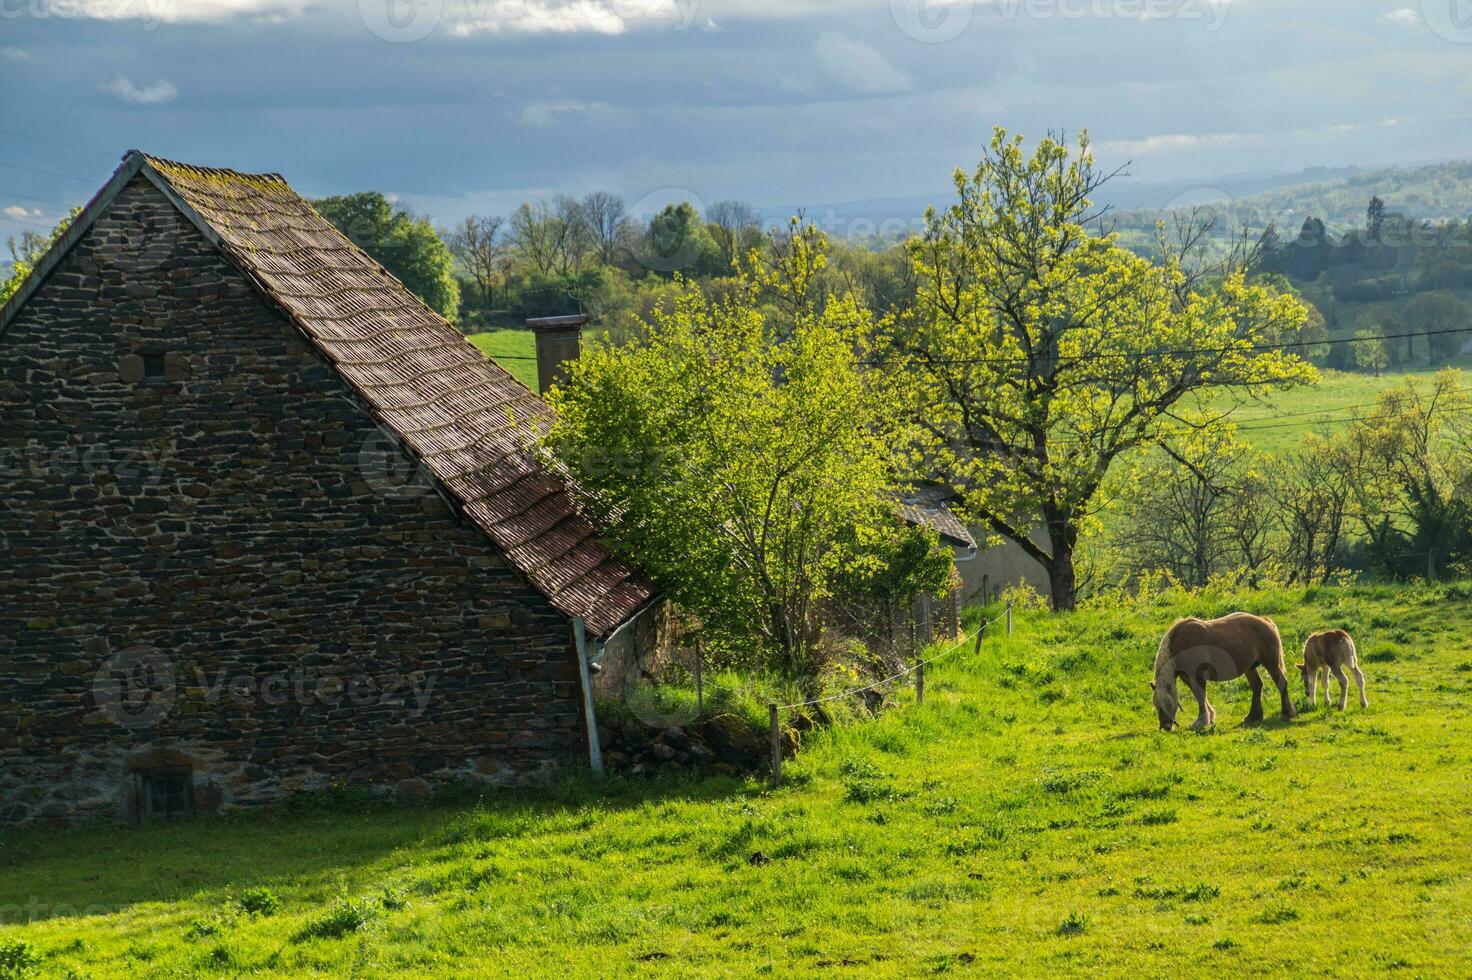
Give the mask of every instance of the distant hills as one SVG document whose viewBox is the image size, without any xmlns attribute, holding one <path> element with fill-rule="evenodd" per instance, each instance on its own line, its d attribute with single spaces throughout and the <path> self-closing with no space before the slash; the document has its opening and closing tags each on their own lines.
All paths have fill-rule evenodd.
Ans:
<svg viewBox="0 0 1472 980">
<path fill-rule="evenodd" d="M 1282 231 L 1295 232 L 1306 216 L 1317 216 L 1333 229 L 1361 225 L 1371 196 L 1380 196 L 1389 211 L 1417 219 L 1442 220 L 1472 216 L 1472 161 L 1454 161 L 1410 167 L 1375 168 L 1317 167 L 1292 173 L 1249 173 L 1164 182 L 1146 182 L 1120 176 L 1100 190 L 1099 204 L 1109 206 L 1120 229 L 1149 227 L 1166 210 L 1208 205 L 1221 216 L 1223 226 L 1263 228 L 1270 220 Z M 860 236 L 903 227 L 916 228 L 926 205 L 944 206 L 955 197 L 948 187 L 927 197 L 900 197 L 807 205 L 779 205 L 761 209 L 765 224 L 783 223 L 801 207 L 807 217 L 835 235 Z"/>
</svg>

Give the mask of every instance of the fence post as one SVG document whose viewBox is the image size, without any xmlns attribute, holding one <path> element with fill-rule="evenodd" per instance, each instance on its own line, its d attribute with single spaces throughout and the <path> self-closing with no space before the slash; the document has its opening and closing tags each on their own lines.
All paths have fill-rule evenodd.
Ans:
<svg viewBox="0 0 1472 980">
<path fill-rule="evenodd" d="M 1006 607 L 1006 632 L 1009 637 L 1013 632 L 1013 615 L 1012 604 L 1009 602 Z"/>
<path fill-rule="evenodd" d="M 924 661 L 920 661 L 917 665 L 916 670 L 916 692 L 917 704 L 923 704 L 924 694 L 924 670 L 925 666 Z"/>
<path fill-rule="evenodd" d="M 988 623 L 983 623 L 977 631 L 974 655 L 978 655 L 981 651 L 983 636 Z"/>
<path fill-rule="evenodd" d="M 778 708 L 774 703 L 769 705 L 769 719 L 771 750 L 771 764 L 770 787 L 774 789 L 779 787 L 780 783 L 781 757 L 781 743 Z"/>
<path fill-rule="evenodd" d="M 703 715 L 703 679 L 702 675 L 703 657 L 702 646 L 698 638 L 695 642 L 695 679 L 697 690 L 698 715 Z"/>
</svg>

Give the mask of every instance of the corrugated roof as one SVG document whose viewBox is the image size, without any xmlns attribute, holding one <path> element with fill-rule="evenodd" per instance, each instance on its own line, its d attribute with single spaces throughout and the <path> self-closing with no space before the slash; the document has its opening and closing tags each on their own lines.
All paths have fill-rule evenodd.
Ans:
<svg viewBox="0 0 1472 980">
<path fill-rule="evenodd" d="M 650 581 L 597 543 L 597 529 L 579 512 L 566 477 L 545 465 L 533 447 L 551 423 L 551 411 L 543 401 L 479 351 L 460 333 L 324 219 L 277 174 L 248 174 L 169 161 L 135 152 L 128 154 L 114 181 L 139 171 L 153 179 L 304 333 L 369 407 L 382 426 L 398 437 L 470 519 L 505 552 L 511 563 L 565 615 L 584 618 L 589 633 L 605 637 L 653 600 Z"/>
</svg>

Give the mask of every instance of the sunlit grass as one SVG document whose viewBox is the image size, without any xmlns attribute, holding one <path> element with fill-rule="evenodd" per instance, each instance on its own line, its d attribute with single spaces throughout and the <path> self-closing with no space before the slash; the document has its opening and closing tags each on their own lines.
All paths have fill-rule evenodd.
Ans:
<svg viewBox="0 0 1472 980">
<path fill-rule="evenodd" d="M 976 971 L 987 974 L 1368 975 L 1403 966 L 1408 977 L 1472 974 L 1472 868 L 1467 861 L 1467 775 L 1472 758 L 1472 591 L 1445 586 L 1173 597 L 1067 616 L 1020 615 L 1013 638 L 988 637 L 978 658 L 967 651 L 931 669 L 923 707 L 902 687 L 878 720 L 808 734 L 782 789 L 769 793 L 758 780 L 571 782 L 540 793 L 489 797 L 483 803 L 209 821 L 153 828 L 10 832 L 0 847 L 0 942 L 25 941 L 53 975 L 276 973 L 670 975 L 808 974 L 840 969 L 860 975 Z M 1352 629 L 1365 656 L 1370 709 L 1308 710 L 1295 722 L 1242 728 L 1249 695 L 1241 683 L 1212 688 L 1220 724 L 1208 735 L 1157 732 L 1146 684 L 1158 634 L 1179 613 L 1215 614 L 1246 607 L 1274 614 L 1291 645 L 1317 627 Z"/>
</svg>

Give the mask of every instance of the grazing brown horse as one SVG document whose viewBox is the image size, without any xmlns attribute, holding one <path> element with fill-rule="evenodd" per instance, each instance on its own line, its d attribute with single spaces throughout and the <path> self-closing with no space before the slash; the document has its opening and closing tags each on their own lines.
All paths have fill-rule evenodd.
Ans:
<svg viewBox="0 0 1472 980">
<path fill-rule="evenodd" d="M 1198 702 L 1199 714 L 1191 728 L 1200 731 L 1215 723 L 1215 713 L 1207 699 L 1206 681 L 1226 682 L 1245 675 L 1252 692 L 1252 707 L 1244 723 L 1260 722 L 1264 717 L 1262 701 L 1263 684 L 1257 667 L 1265 668 L 1280 692 L 1283 718 L 1296 716 L 1289 692 L 1281 640 L 1277 627 L 1271 619 L 1241 612 L 1208 621 L 1192 618 L 1180 619 L 1168 629 L 1158 648 L 1152 685 L 1153 700 L 1162 730 L 1172 730 L 1179 707 L 1175 680 L 1184 679 Z"/>
<path fill-rule="evenodd" d="M 1332 672 L 1339 684 L 1339 709 L 1344 710 L 1347 704 L 1348 682 L 1344 672 L 1346 666 L 1353 675 L 1358 689 L 1360 707 L 1367 707 L 1364 675 L 1358 665 L 1355 645 L 1349 634 L 1341 628 L 1314 634 L 1305 642 L 1302 662 L 1298 665 L 1303 678 L 1306 695 L 1311 706 L 1317 706 L 1316 684 L 1321 676 L 1326 708 L 1330 702 L 1329 677 Z"/>
</svg>

